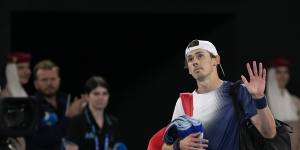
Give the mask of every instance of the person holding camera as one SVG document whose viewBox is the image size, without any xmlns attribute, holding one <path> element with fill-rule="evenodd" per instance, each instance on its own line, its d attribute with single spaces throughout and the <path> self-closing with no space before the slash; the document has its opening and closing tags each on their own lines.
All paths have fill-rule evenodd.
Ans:
<svg viewBox="0 0 300 150">
<path fill-rule="evenodd" d="M 7 59 L 7 63 L 5 67 L 6 85 L 3 90 L 0 90 L 0 97 L 27 97 L 28 95 L 25 89 L 24 90 L 24 85 L 28 84 L 31 74 L 30 64 L 32 59 L 32 58 L 31 54 L 26 52 L 17 51 L 15 52 L 9 53 Z M 25 140 L 24 137 L 7 137 L 5 143 L 7 143 L 9 148 L 15 150 L 25 150 L 26 146 Z"/>
</svg>

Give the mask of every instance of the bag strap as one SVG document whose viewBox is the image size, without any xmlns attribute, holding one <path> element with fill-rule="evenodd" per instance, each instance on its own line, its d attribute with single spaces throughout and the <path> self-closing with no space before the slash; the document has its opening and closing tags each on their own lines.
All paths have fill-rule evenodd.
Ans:
<svg viewBox="0 0 300 150">
<path fill-rule="evenodd" d="M 241 119 L 243 112 L 242 106 L 238 103 L 238 99 L 237 94 L 238 96 L 238 91 L 242 82 L 243 81 L 239 80 L 235 82 L 231 82 L 230 89 L 230 95 L 232 96 L 232 100 L 235 111 L 237 113 L 239 121 Z"/>
<path fill-rule="evenodd" d="M 275 119 L 276 127 L 280 127 L 283 126 L 285 127 L 280 129 L 284 129 L 284 131 L 291 133 L 292 133 L 294 132 L 294 128 L 288 124 L 282 121 Z"/>
<path fill-rule="evenodd" d="M 180 93 L 180 96 L 182 104 L 185 114 L 191 117 L 193 114 L 193 97 L 192 93 Z"/>
</svg>

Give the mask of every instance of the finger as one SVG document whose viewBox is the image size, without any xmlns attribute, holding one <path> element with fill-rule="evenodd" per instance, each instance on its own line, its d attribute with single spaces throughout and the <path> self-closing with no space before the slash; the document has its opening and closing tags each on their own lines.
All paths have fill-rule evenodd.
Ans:
<svg viewBox="0 0 300 150">
<path fill-rule="evenodd" d="M 263 75 L 263 67 L 262 63 L 259 63 L 259 77 L 263 78 L 262 77 Z"/>
<path fill-rule="evenodd" d="M 201 133 L 199 131 L 198 133 L 194 133 L 190 134 L 191 137 L 195 137 L 198 138 L 199 137 Z"/>
<path fill-rule="evenodd" d="M 188 146 L 190 147 L 197 148 L 202 148 L 201 144 L 202 145 L 201 143 L 191 142 L 191 144 L 190 142 Z"/>
<path fill-rule="evenodd" d="M 209 143 L 209 140 L 205 139 L 200 139 L 200 143 L 201 141 L 204 145 L 204 143 Z"/>
<path fill-rule="evenodd" d="M 253 78 L 253 73 L 249 63 L 247 63 L 247 70 L 251 80 L 252 76 Z"/>
<path fill-rule="evenodd" d="M 89 95 L 85 94 L 84 93 L 83 98 L 86 102 L 88 97 L 88 96 Z"/>
<path fill-rule="evenodd" d="M 208 144 L 200 144 L 201 148 L 208 148 Z"/>
<path fill-rule="evenodd" d="M 76 96 L 74 99 L 74 101 L 77 101 L 79 98 Z"/>
<path fill-rule="evenodd" d="M 84 108 L 87 104 L 86 100 L 85 102 L 81 104 L 81 108 Z"/>
<path fill-rule="evenodd" d="M 185 149 L 190 150 L 202 150 L 201 144 L 197 143 L 189 143 L 187 144 Z"/>
<path fill-rule="evenodd" d="M 256 61 L 253 61 L 253 68 L 254 76 L 258 76 L 257 68 Z"/>
<path fill-rule="evenodd" d="M 201 139 L 197 137 L 193 137 L 195 138 L 191 138 L 190 141 L 194 143 L 200 143 L 201 141 Z"/>
<path fill-rule="evenodd" d="M 248 83 L 248 82 L 244 75 L 242 75 L 241 78 L 243 82 L 247 87 Z"/>
<path fill-rule="evenodd" d="M 22 138 L 19 137 L 18 136 L 15 140 L 17 144 L 21 145 L 22 143 Z"/>
<path fill-rule="evenodd" d="M 209 146 L 207 144 L 197 143 L 192 142 L 192 143 L 189 144 L 189 147 L 198 148 L 206 148 Z"/>
<path fill-rule="evenodd" d="M 195 138 L 191 138 L 191 141 L 195 143 L 199 143 L 199 142 L 203 143 L 207 143 L 210 142 L 206 139 L 204 139 L 197 137 L 193 137 Z"/>
<path fill-rule="evenodd" d="M 12 138 L 10 138 L 9 140 L 8 138 L 9 144 L 10 142 L 12 146 L 16 148 L 17 146 L 18 148 L 18 143 L 16 139 Z"/>
<path fill-rule="evenodd" d="M 200 148 L 188 147 L 187 147 L 187 150 L 204 150 Z"/>
<path fill-rule="evenodd" d="M 263 77 L 262 77 L 265 81 L 266 77 L 266 69 L 264 67 L 263 72 Z"/>
</svg>

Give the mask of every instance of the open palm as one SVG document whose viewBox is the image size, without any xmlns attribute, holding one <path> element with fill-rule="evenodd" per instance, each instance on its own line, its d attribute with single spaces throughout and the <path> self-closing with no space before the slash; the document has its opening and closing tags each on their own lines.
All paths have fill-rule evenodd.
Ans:
<svg viewBox="0 0 300 150">
<path fill-rule="evenodd" d="M 253 98 L 258 99 L 264 96 L 265 87 L 266 83 L 266 69 L 263 69 L 262 63 L 259 63 L 259 69 L 257 69 L 257 66 L 255 61 L 253 61 L 253 72 L 249 63 L 246 64 L 247 68 L 250 79 L 248 82 L 244 75 L 241 76 L 242 80 L 244 83 L 249 93 L 251 94 Z"/>
</svg>

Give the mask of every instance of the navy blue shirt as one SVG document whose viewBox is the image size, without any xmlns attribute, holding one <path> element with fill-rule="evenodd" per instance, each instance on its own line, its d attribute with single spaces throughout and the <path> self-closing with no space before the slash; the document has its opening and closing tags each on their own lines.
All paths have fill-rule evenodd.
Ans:
<svg viewBox="0 0 300 150">
<path fill-rule="evenodd" d="M 36 130 L 33 134 L 33 135 L 26 137 L 26 149 L 31 150 L 61 150 L 63 145 L 62 144 L 62 138 L 65 136 L 66 132 L 66 128 L 68 120 L 65 116 L 66 106 L 67 100 L 67 96 L 63 94 L 58 95 L 56 100 L 57 104 L 57 108 L 55 108 L 47 102 L 42 94 L 39 93 L 35 94 L 39 109 L 39 122 Z"/>
<path fill-rule="evenodd" d="M 66 141 L 75 144 L 79 147 L 79 150 L 95 150 L 97 146 L 100 150 L 104 150 L 105 144 L 106 143 L 111 149 L 117 142 L 121 142 L 120 140 L 120 136 L 119 123 L 116 117 L 106 113 L 104 113 L 104 123 L 102 128 L 100 128 L 97 124 L 95 119 L 92 113 L 88 107 L 86 107 L 82 113 L 75 117 L 71 119 L 70 123 L 67 130 Z M 95 129 L 95 131 L 93 131 L 93 126 Z"/>
<path fill-rule="evenodd" d="M 220 88 L 214 91 L 208 92 L 210 93 L 200 94 L 193 92 L 193 105 L 194 109 L 192 118 L 199 120 L 203 123 L 205 130 L 204 135 L 204 139 L 208 139 L 209 141 L 207 150 L 239 150 L 239 125 L 256 114 L 257 112 L 254 101 L 249 93 L 245 87 L 241 85 L 237 93 L 237 97 L 238 101 L 242 107 L 244 113 L 239 120 L 233 104 L 232 95 L 230 95 L 231 85 L 229 81 L 224 81 Z M 177 102 L 173 116 L 173 120 L 174 119 L 181 115 L 185 115 L 182 106 L 180 98 Z"/>
</svg>

